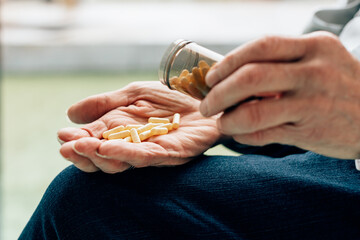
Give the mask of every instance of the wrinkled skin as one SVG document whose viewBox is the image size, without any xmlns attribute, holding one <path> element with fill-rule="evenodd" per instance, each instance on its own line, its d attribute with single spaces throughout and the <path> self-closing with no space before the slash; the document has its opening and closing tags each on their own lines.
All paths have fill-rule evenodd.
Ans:
<svg viewBox="0 0 360 240">
<path fill-rule="evenodd" d="M 221 112 L 225 112 L 217 121 L 218 127 L 223 134 L 231 135 L 235 140 L 241 143 L 260 146 L 272 143 L 279 143 L 292 145 L 332 157 L 346 159 L 360 158 L 360 62 L 347 51 L 336 36 L 326 32 L 318 32 L 296 38 L 280 37 L 266 37 L 241 46 L 230 53 L 220 62 L 211 69 L 206 77 L 207 86 L 213 87 L 201 104 L 200 110 L 204 116 L 212 116 Z M 262 99 L 238 104 L 253 96 L 262 96 Z M 225 110 L 235 105 L 230 112 Z"/>
<path fill-rule="evenodd" d="M 70 107 L 68 111 L 68 116 L 73 122 L 83 124 L 88 123 L 80 128 L 65 128 L 58 131 L 58 140 L 63 143 L 60 150 L 62 155 L 80 169 L 87 172 L 103 171 L 107 173 L 117 173 L 128 169 L 131 165 L 135 167 L 158 166 L 170 166 L 182 164 L 201 154 L 217 142 L 221 136 L 216 126 L 216 116 L 208 118 L 203 117 L 198 110 L 200 102 L 181 93 L 169 89 L 158 82 L 135 82 L 117 91 L 102 94 L 86 98 Z M 181 119 L 180 129 L 171 131 L 168 135 L 155 136 L 141 143 L 131 143 L 118 140 L 101 140 L 103 132 L 119 125 L 136 124 L 146 124 L 149 117 L 163 117 L 172 119 L 174 113 L 181 113 Z"/>
</svg>

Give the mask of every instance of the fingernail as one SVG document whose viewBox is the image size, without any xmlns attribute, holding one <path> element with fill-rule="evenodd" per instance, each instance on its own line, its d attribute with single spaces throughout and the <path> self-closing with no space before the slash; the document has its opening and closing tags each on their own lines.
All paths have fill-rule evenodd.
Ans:
<svg viewBox="0 0 360 240">
<path fill-rule="evenodd" d="M 206 85 L 210 88 L 212 88 L 215 82 L 214 75 L 214 70 L 210 70 L 206 75 L 206 80 L 205 78 Z"/>
<path fill-rule="evenodd" d="M 99 154 L 98 151 L 95 151 L 95 153 L 98 157 L 108 159 L 112 159 L 110 157 L 103 155 Z"/>
<path fill-rule="evenodd" d="M 206 76 L 205 81 L 208 87 L 212 88 L 218 81 L 219 83 L 217 68 L 217 64 L 215 64 L 209 71 Z"/>
<path fill-rule="evenodd" d="M 58 141 L 61 145 L 65 143 L 65 141 L 61 140 L 58 136 L 57 139 Z"/>
<path fill-rule="evenodd" d="M 76 153 L 81 156 L 82 156 L 86 157 L 87 156 L 83 153 L 79 151 L 75 148 L 75 143 L 72 147 L 72 148 L 74 151 Z"/>
<path fill-rule="evenodd" d="M 205 117 L 209 116 L 208 115 L 208 104 L 206 98 L 203 100 L 202 101 L 200 105 L 200 113 Z"/>
</svg>

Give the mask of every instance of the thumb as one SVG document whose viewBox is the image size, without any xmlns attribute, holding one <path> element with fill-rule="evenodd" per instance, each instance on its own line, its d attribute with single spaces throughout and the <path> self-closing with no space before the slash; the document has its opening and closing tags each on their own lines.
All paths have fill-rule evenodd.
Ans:
<svg viewBox="0 0 360 240">
<path fill-rule="evenodd" d="M 99 118 L 106 113 L 120 106 L 127 106 L 129 102 L 129 96 L 120 90 L 114 91 L 100 94 L 88 97 L 71 106 L 67 111 L 68 117 L 72 122 L 81 124 L 85 123 L 89 123 L 94 121 Z"/>
</svg>

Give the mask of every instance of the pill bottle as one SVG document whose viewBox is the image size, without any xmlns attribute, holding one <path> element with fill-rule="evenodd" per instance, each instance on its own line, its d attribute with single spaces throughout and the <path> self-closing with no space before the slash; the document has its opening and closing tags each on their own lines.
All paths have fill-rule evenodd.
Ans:
<svg viewBox="0 0 360 240">
<path fill-rule="evenodd" d="M 170 89 L 179 91 L 198 99 L 203 99 L 210 90 L 205 83 L 205 77 L 210 68 L 217 62 L 225 57 L 199 45 L 192 41 L 179 39 L 179 40 L 175 41 L 168 47 L 163 56 L 160 64 L 159 73 L 159 79 L 163 84 L 168 86 Z"/>
</svg>

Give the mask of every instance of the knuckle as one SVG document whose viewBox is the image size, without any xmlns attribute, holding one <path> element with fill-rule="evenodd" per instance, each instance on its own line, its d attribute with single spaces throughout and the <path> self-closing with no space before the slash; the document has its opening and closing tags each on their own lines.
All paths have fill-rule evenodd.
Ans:
<svg viewBox="0 0 360 240">
<path fill-rule="evenodd" d="M 310 35 L 308 44 L 314 48 L 324 48 L 328 49 L 328 47 L 329 45 L 333 47 L 335 45 L 339 44 L 340 42 L 339 38 L 334 34 L 329 32 L 324 31 L 320 31 L 310 34 Z"/>
<path fill-rule="evenodd" d="M 318 33 L 318 39 L 324 41 L 332 42 L 336 41 L 336 42 L 338 41 L 338 37 L 334 34 L 326 31 L 322 31 Z"/>
<path fill-rule="evenodd" d="M 222 89 L 216 88 L 217 89 L 213 89 L 215 90 L 211 92 L 211 97 L 208 98 L 209 104 L 207 105 L 211 106 L 215 106 L 222 105 L 225 100 L 223 96 L 224 96 Z"/>
<path fill-rule="evenodd" d="M 86 141 L 84 141 L 84 138 L 82 139 L 77 140 L 74 144 L 74 148 L 78 151 L 82 153 L 86 152 L 88 149 L 88 145 Z"/>
<path fill-rule="evenodd" d="M 228 135 L 231 135 L 235 133 L 237 129 L 236 130 L 237 122 L 236 124 L 236 119 L 232 118 L 227 118 L 221 117 L 217 119 L 217 127 L 221 133 Z"/>
<path fill-rule="evenodd" d="M 326 74 L 326 69 L 323 69 L 323 63 L 317 61 L 313 61 L 312 63 L 307 65 L 304 69 L 304 72 L 308 75 L 307 78 L 309 81 L 313 80 L 313 78 L 317 78 L 321 76 L 323 76 L 323 74 Z"/>
<path fill-rule="evenodd" d="M 266 140 L 265 136 L 264 131 L 258 131 L 251 134 L 251 140 L 255 146 L 256 145 L 259 146 L 266 145 Z"/>
<path fill-rule="evenodd" d="M 258 86 L 262 82 L 264 71 L 257 65 L 259 64 L 248 64 L 243 67 L 243 77 L 238 79 L 239 82 L 243 85 Z"/>
<path fill-rule="evenodd" d="M 101 168 L 104 172 L 111 174 L 112 174 L 126 170 L 124 168 L 125 163 L 119 161 L 114 159 L 109 159 L 105 161 L 104 161 Z"/>
<path fill-rule="evenodd" d="M 274 51 L 279 45 L 280 40 L 281 42 L 281 38 L 282 37 L 269 35 L 262 38 L 257 41 L 256 48 L 255 48 L 260 54 L 264 52 Z"/>
<path fill-rule="evenodd" d="M 126 87 L 131 89 L 134 88 L 138 88 L 142 86 L 141 82 L 136 81 L 134 82 L 129 83 Z"/>
<path fill-rule="evenodd" d="M 317 86 L 318 85 L 323 87 L 332 81 L 329 81 L 338 75 L 338 74 L 332 64 L 328 62 L 320 60 L 313 60 L 304 66 L 300 69 L 301 73 L 299 73 L 304 75 L 303 81 L 304 81 L 309 85 Z"/>
<path fill-rule="evenodd" d="M 227 66 L 227 68 L 232 69 L 234 69 L 237 65 L 237 52 L 233 52 L 235 53 L 232 53 L 226 56 L 225 57 L 222 61 L 222 66 Z M 218 74 L 222 74 L 220 72 L 221 68 L 218 68 Z M 223 76 L 218 76 L 221 77 Z"/>
<path fill-rule="evenodd" d="M 327 75 L 329 71 L 326 66 L 327 64 L 322 61 L 316 60 L 317 59 L 301 64 L 298 65 L 297 69 L 294 73 L 301 77 L 297 79 L 301 85 L 305 85 L 307 86 L 312 85 L 315 83 L 314 79 L 320 79 Z"/>
<path fill-rule="evenodd" d="M 257 42 L 257 48 L 261 51 L 267 49 L 270 45 L 271 47 L 271 44 L 274 40 L 274 36 L 266 36 L 262 38 L 260 38 Z"/>
<path fill-rule="evenodd" d="M 245 112 L 245 121 L 244 123 L 246 127 L 247 127 L 249 131 L 252 131 L 258 128 L 262 122 L 263 117 L 261 109 L 258 106 L 252 105 L 248 107 Z"/>
<path fill-rule="evenodd" d="M 249 134 L 241 135 L 237 135 L 233 137 L 234 140 L 240 143 L 245 144 L 257 146 L 262 146 L 267 144 L 267 142 L 265 138 L 265 135 L 263 131 L 260 131 Z"/>
<path fill-rule="evenodd" d="M 208 109 L 211 113 L 216 112 L 223 106 L 226 100 L 224 96 L 226 96 L 221 88 L 213 88 L 209 93 L 207 97 L 207 103 Z"/>
<path fill-rule="evenodd" d="M 109 106 L 111 100 L 109 94 L 107 93 L 102 94 L 104 95 L 97 95 L 93 97 L 88 101 L 90 105 L 90 106 L 94 106 L 92 112 L 101 113 L 102 113 L 107 106 Z"/>
<path fill-rule="evenodd" d="M 132 98 L 135 96 L 142 94 L 142 92 L 143 90 L 148 88 L 148 86 L 145 86 L 147 85 L 138 81 L 135 82 L 132 82 L 127 85 L 123 88 L 117 91 L 119 92 L 116 92 L 120 95 L 123 95 L 125 92 L 128 96 L 128 98 Z"/>
</svg>

